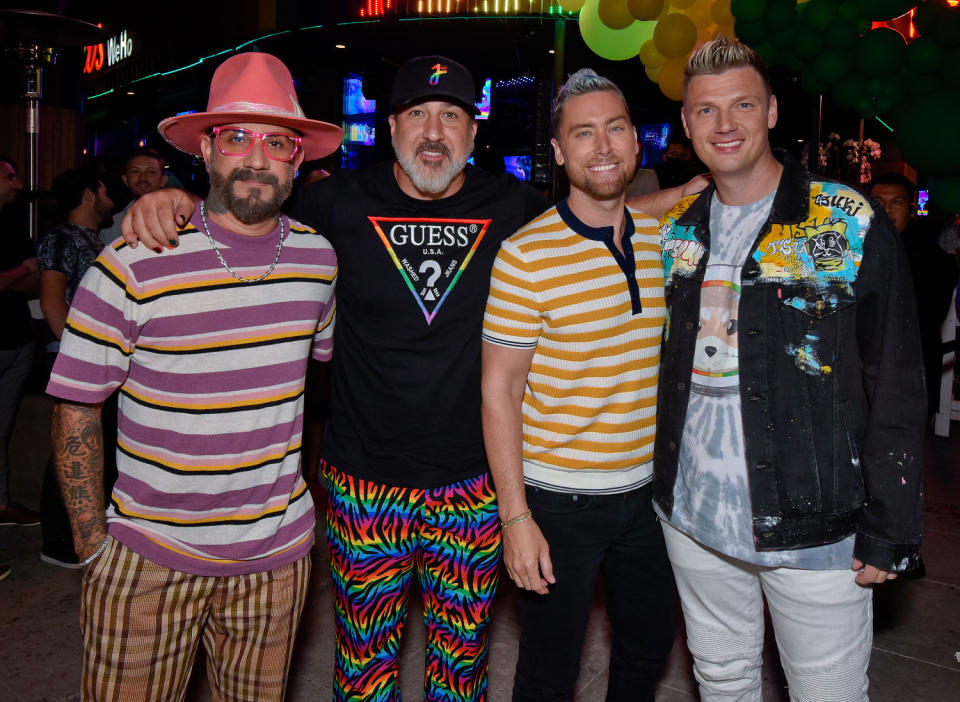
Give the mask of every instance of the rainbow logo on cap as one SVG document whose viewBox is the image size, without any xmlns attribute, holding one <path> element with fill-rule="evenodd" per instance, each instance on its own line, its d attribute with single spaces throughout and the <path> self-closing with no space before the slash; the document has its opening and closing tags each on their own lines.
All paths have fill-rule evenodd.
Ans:
<svg viewBox="0 0 960 702">
<path fill-rule="evenodd" d="M 429 79 L 429 85 L 438 85 L 440 76 L 447 73 L 447 67 L 443 65 L 438 63 L 431 67 L 435 71 L 431 75 Z"/>
</svg>

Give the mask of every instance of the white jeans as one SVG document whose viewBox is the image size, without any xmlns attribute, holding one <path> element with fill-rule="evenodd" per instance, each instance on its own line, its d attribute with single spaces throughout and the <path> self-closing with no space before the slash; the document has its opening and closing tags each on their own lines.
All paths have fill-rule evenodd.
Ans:
<svg viewBox="0 0 960 702">
<path fill-rule="evenodd" d="M 867 673 L 873 637 L 872 590 L 856 584 L 853 570 L 822 571 L 761 567 L 728 557 L 705 547 L 664 522 L 665 541 L 679 591 L 686 627 L 687 643 L 694 660 L 694 674 L 700 686 L 701 700 L 756 702 L 762 701 L 761 674 L 764 629 L 763 596 L 768 604 L 783 667 L 792 701 L 827 702 L 867 701 Z"/>
</svg>

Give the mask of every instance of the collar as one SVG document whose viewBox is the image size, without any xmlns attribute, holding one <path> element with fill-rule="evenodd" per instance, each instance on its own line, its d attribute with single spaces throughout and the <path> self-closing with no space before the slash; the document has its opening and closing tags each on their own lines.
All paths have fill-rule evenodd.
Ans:
<svg viewBox="0 0 960 702">
<path fill-rule="evenodd" d="M 614 235 L 614 227 L 610 226 L 602 227 L 592 227 L 581 221 L 569 207 L 568 198 L 563 198 L 556 206 L 558 213 L 565 224 L 577 233 L 586 238 L 612 244 Z M 624 241 L 630 241 L 635 231 L 633 219 L 628 209 L 624 207 L 625 224 Z"/>
<path fill-rule="evenodd" d="M 773 155 L 784 166 L 770 213 L 770 221 L 774 223 L 787 224 L 795 224 L 806 220 L 809 215 L 809 192 L 811 180 L 810 174 L 802 168 L 800 163 L 783 149 L 773 149 Z M 716 188 L 712 181 L 676 222 L 680 226 L 701 224 L 709 217 L 709 205 Z"/>
<path fill-rule="evenodd" d="M 79 224 L 74 223 L 67 220 L 62 220 L 60 224 L 58 225 L 61 230 L 65 232 L 71 232 L 88 236 L 88 237 L 99 238 L 99 233 L 96 231 Z"/>
</svg>

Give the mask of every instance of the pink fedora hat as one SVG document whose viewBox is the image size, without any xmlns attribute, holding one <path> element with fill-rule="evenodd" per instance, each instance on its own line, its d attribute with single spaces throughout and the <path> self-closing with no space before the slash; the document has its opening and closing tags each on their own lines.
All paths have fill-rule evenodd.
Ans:
<svg viewBox="0 0 960 702">
<path fill-rule="evenodd" d="M 158 123 L 158 131 L 163 138 L 178 149 L 196 156 L 201 155 L 201 139 L 211 127 L 237 122 L 256 122 L 288 127 L 302 134 L 302 145 L 305 161 L 321 158 L 335 151 L 340 145 L 343 135 L 343 130 L 332 124 L 306 118 L 298 102 L 291 75 L 286 66 L 276 57 L 265 53 L 249 52 L 239 54 L 224 61 L 216 70 L 211 81 L 206 112 L 170 117 Z"/>
</svg>

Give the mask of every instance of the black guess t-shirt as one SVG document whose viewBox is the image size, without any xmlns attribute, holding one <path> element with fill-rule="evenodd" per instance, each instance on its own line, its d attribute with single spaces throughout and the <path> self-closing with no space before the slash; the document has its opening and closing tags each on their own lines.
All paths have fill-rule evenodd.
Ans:
<svg viewBox="0 0 960 702">
<path fill-rule="evenodd" d="M 480 399 L 481 328 L 492 265 L 501 242 L 549 205 L 534 189 L 507 175 L 498 177 L 468 165 L 463 187 L 452 196 L 435 201 L 410 198 L 398 187 L 391 162 L 361 171 L 344 171 L 306 187 L 293 205 L 294 216 L 329 238 L 338 255 L 337 311 L 331 379 L 331 404 L 322 454 L 327 463 L 355 476 L 389 484 L 420 488 L 438 487 L 478 475 L 487 470 L 481 430 Z"/>
</svg>

